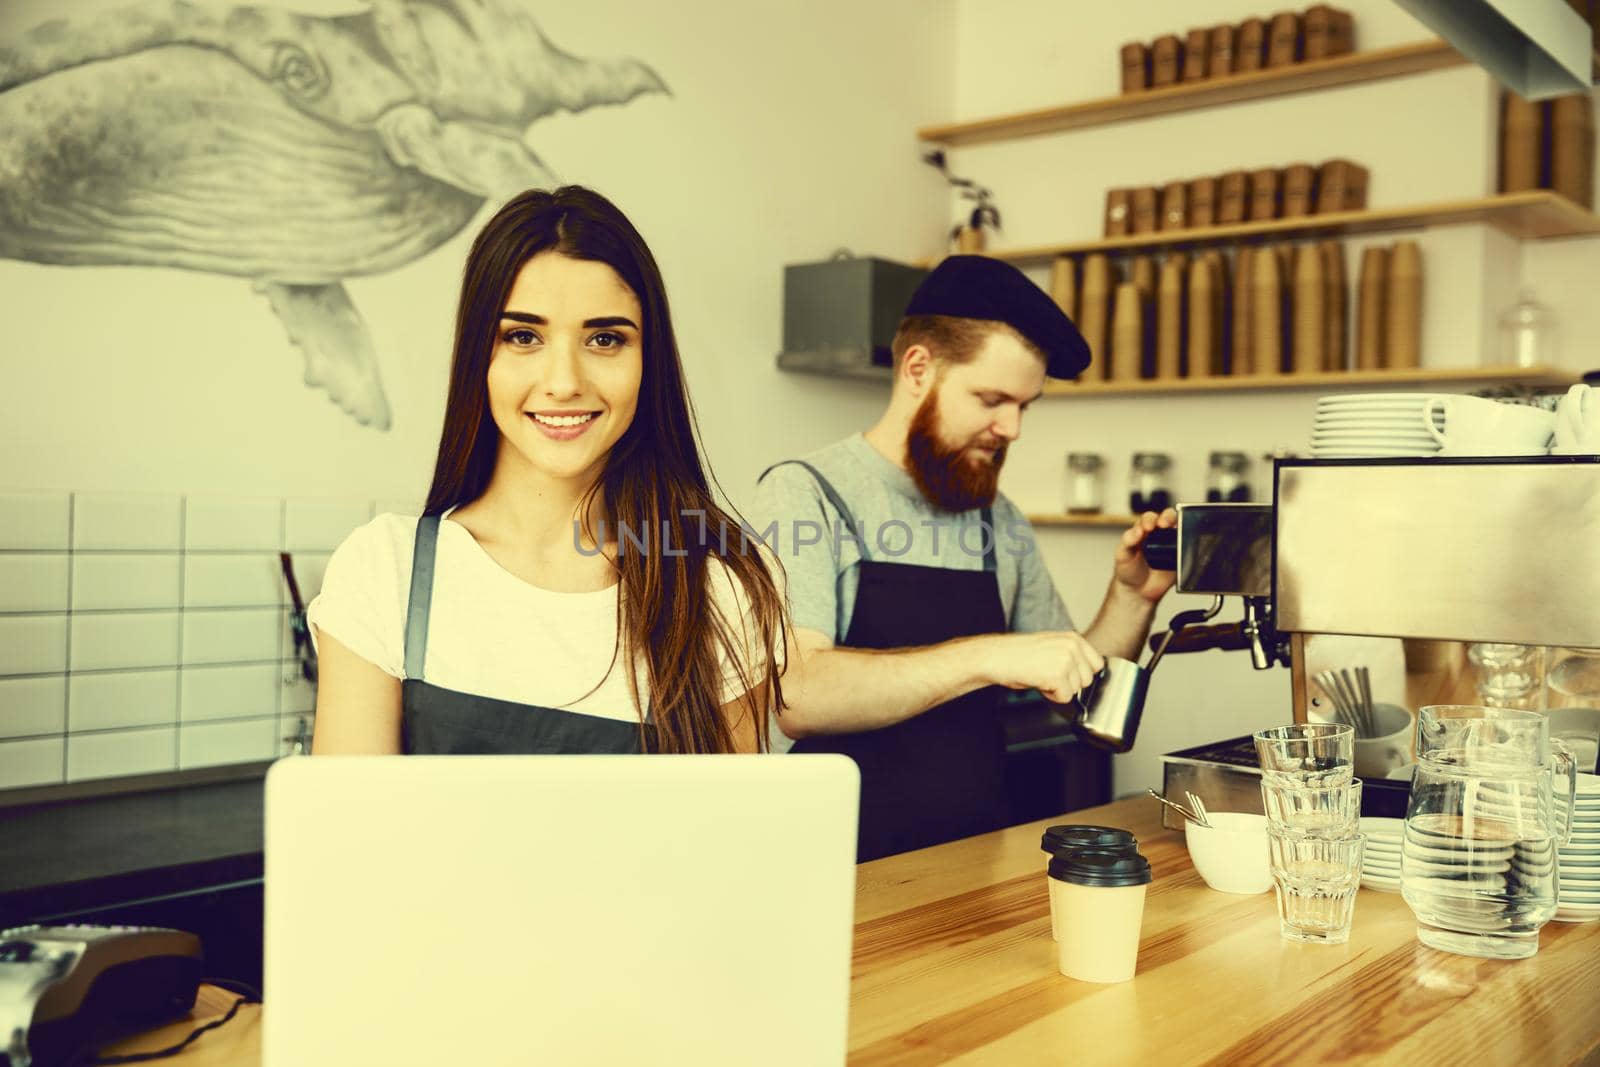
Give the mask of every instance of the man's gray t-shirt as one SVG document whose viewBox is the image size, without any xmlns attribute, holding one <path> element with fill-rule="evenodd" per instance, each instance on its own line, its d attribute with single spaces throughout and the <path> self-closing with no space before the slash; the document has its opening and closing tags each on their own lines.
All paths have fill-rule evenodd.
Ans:
<svg viewBox="0 0 1600 1067">
<path fill-rule="evenodd" d="M 786 570 L 793 625 L 829 635 L 836 644 L 844 642 L 852 618 L 863 546 L 868 559 L 878 562 L 931 566 L 955 570 L 983 570 L 986 539 L 992 538 L 1001 602 L 1011 633 L 1072 630 L 1074 625 L 1040 555 L 1030 524 L 1014 503 L 1000 493 L 992 506 L 993 533 L 985 536 L 980 509 L 955 514 L 934 508 L 921 494 L 910 474 L 877 452 L 860 433 L 801 458 L 825 478 L 852 514 L 862 545 L 851 536 L 843 518 L 810 471 L 795 462 L 775 466 L 761 479 L 749 519 L 757 532 L 763 534 Z M 789 742 L 774 728 L 773 750 L 786 750 Z"/>
</svg>

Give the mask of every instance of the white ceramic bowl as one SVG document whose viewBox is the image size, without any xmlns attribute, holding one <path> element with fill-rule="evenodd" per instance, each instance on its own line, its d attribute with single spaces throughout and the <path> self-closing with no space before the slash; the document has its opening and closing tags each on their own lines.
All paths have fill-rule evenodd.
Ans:
<svg viewBox="0 0 1600 1067">
<path fill-rule="evenodd" d="M 1192 822 L 1186 823 L 1186 841 L 1191 860 L 1204 881 L 1213 889 L 1224 892 L 1242 894 L 1260 894 L 1272 888 L 1266 816 L 1257 814 L 1228 812 L 1209 812 L 1208 816 L 1212 825 L 1209 829 Z"/>
</svg>

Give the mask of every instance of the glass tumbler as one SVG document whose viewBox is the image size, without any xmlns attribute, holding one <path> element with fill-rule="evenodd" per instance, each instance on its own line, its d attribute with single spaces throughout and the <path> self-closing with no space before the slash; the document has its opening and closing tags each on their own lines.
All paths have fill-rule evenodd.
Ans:
<svg viewBox="0 0 1600 1067">
<path fill-rule="evenodd" d="M 1256 732 L 1253 738 L 1264 780 L 1304 786 L 1337 784 L 1348 781 L 1353 777 L 1354 731 L 1348 724 L 1325 723 L 1297 723 Z"/>
<path fill-rule="evenodd" d="M 1332 837 L 1302 834 L 1269 826 L 1269 849 L 1280 918 L 1280 932 L 1285 940 L 1323 944 L 1340 944 L 1349 941 L 1357 892 L 1360 884 L 1365 838 L 1360 834 Z"/>
<path fill-rule="evenodd" d="M 1359 824 L 1363 783 L 1358 779 L 1328 785 L 1300 786 L 1283 781 L 1264 779 L 1261 784 L 1265 813 L 1271 826 L 1305 834 L 1340 836 L 1354 832 Z"/>
</svg>

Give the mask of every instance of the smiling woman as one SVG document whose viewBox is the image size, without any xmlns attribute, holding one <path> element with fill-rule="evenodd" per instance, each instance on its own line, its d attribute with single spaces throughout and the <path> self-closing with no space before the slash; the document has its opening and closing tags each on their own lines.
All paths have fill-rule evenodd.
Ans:
<svg viewBox="0 0 1600 1067">
<path fill-rule="evenodd" d="M 444 427 L 429 497 L 421 519 L 383 514 L 351 535 L 330 561 L 320 595 L 307 610 L 322 661 L 314 753 L 726 752 L 765 750 L 768 711 L 779 698 L 787 638 L 781 568 L 758 543 L 706 533 L 741 526 L 717 505 L 701 458 L 663 283 L 644 240 L 616 207 L 592 190 L 569 188 L 524 193 L 503 207 L 476 237 L 464 274 Z"/>
</svg>

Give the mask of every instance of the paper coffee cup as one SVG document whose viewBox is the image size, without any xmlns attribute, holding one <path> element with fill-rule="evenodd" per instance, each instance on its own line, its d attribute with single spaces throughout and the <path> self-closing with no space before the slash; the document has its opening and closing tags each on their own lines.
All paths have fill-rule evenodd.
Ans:
<svg viewBox="0 0 1600 1067">
<path fill-rule="evenodd" d="M 1047 885 L 1049 861 L 1058 853 L 1084 848 L 1137 851 L 1136 839 L 1132 833 L 1124 829 L 1084 824 L 1063 824 L 1046 828 L 1041 839 L 1041 849 L 1046 855 Z M 1059 942 L 1059 915 L 1056 905 L 1056 891 L 1049 889 L 1052 938 Z"/>
<path fill-rule="evenodd" d="M 1061 921 L 1057 949 L 1058 969 L 1062 975 L 1086 982 L 1113 983 L 1130 980 L 1135 975 L 1146 889 L 1152 878 L 1149 861 L 1136 851 L 1082 849 L 1058 854 L 1051 862 L 1049 872 L 1051 889 Z"/>
</svg>

